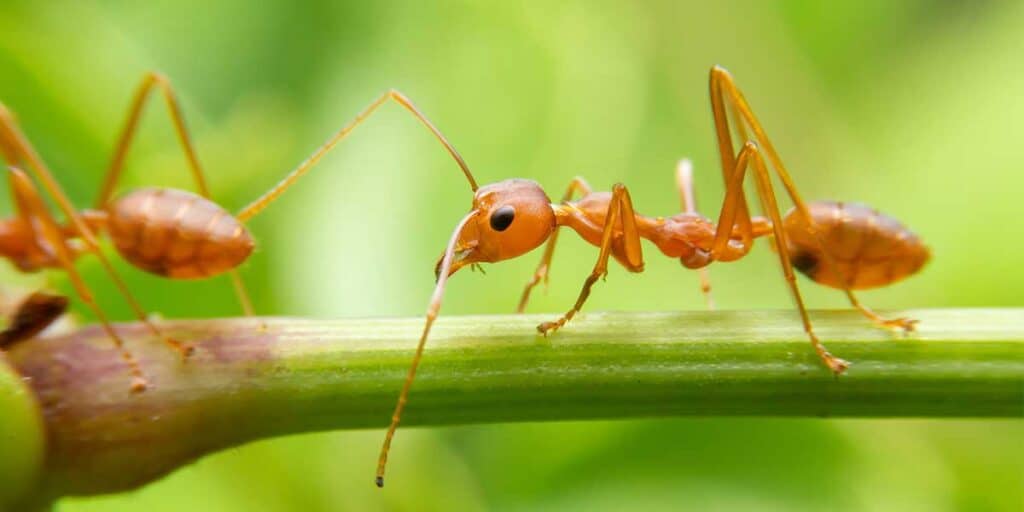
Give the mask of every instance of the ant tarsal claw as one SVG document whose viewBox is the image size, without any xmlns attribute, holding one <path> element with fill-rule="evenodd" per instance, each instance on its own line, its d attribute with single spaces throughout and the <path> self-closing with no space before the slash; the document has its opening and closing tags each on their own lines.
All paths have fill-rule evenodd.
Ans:
<svg viewBox="0 0 1024 512">
<path fill-rule="evenodd" d="M 137 376 L 132 378 L 130 390 L 134 394 L 145 392 L 148 387 L 148 383 L 145 377 Z"/>
<path fill-rule="evenodd" d="M 892 327 L 896 328 L 901 329 L 905 332 L 911 332 L 916 330 L 916 325 L 919 321 L 917 319 L 905 318 L 897 318 L 899 319 L 892 320 L 888 322 Z"/>
<path fill-rule="evenodd" d="M 826 363 L 832 372 L 837 376 L 841 375 L 850 367 L 851 363 L 847 361 L 829 354 L 826 360 Z"/>
<path fill-rule="evenodd" d="M 558 322 L 545 322 L 538 325 L 537 328 L 538 332 L 543 335 L 547 336 L 559 328 Z"/>
</svg>

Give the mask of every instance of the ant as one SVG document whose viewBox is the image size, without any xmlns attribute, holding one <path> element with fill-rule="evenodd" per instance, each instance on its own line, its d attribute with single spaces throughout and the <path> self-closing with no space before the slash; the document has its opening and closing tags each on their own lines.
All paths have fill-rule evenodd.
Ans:
<svg viewBox="0 0 1024 512">
<path fill-rule="evenodd" d="M 245 314 L 252 315 L 251 302 L 237 269 L 254 250 L 255 242 L 243 224 L 265 208 L 387 100 L 396 101 L 415 116 L 446 146 L 472 183 L 468 167 L 443 136 L 405 96 L 395 90 L 384 93 L 318 151 L 287 176 L 281 183 L 233 216 L 212 200 L 173 88 L 162 74 L 147 72 L 137 90 L 94 208 L 77 211 L 5 106 L 0 102 L 0 152 L 9 165 L 8 176 L 17 212 L 13 218 L 0 219 L 0 256 L 9 259 L 21 272 L 33 272 L 48 268 L 63 269 L 69 276 L 79 298 L 94 312 L 132 374 L 131 391 L 142 392 L 148 384 L 137 362 L 107 318 L 73 264 L 76 259 L 86 253 L 94 253 L 140 321 L 184 358 L 191 354 L 194 348 L 167 337 L 153 324 L 97 244 L 98 234 L 106 233 L 124 259 L 141 270 L 172 279 L 198 279 L 229 273 Z M 150 93 L 157 87 L 162 93 L 199 194 L 171 188 L 143 188 L 112 199 L 128 151 Z M 66 307 L 66 299 L 37 293 L 24 302 L 16 311 L 7 330 L 0 333 L 0 347 L 35 335 L 58 317 Z M 34 182 L 18 165 L 25 165 L 57 204 L 69 223 L 60 226 L 46 207 Z"/>
<path fill-rule="evenodd" d="M 726 192 L 717 223 L 696 213 L 689 162 L 682 161 L 676 171 L 684 212 L 668 217 L 646 217 L 635 212 L 627 186 L 615 183 L 611 192 L 594 192 L 582 177 L 573 179 L 559 203 L 552 203 L 538 183 L 524 179 L 510 179 L 479 187 L 467 172 L 474 195 L 471 210 L 456 226 L 435 268 L 436 285 L 430 301 L 423 330 L 381 449 L 375 480 L 378 487 L 383 487 L 386 462 L 430 330 L 439 312 L 447 279 L 461 268 L 519 257 L 547 242 L 540 264 L 524 290 L 517 310 L 524 311 L 531 289 L 543 280 L 546 284 L 559 228 L 568 227 L 599 249 L 598 258 L 574 305 L 563 316 L 536 327 L 545 336 L 564 326 L 581 310 L 595 283 L 607 274 L 609 256 L 631 272 L 643 272 L 644 264 L 640 239 L 651 241 L 666 257 L 678 258 L 685 268 L 702 270 L 712 263 L 736 261 L 750 252 L 755 238 L 772 237 L 786 283 L 799 311 L 804 330 L 819 358 L 836 376 L 847 370 L 849 363 L 831 354 L 816 336 L 795 280 L 794 268 L 821 284 L 843 290 L 852 304 L 877 326 L 912 331 L 917 320 L 906 318 L 884 319 L 859 302 L 853 291 L 888 285 L 919 271 L 931 254 L 917 237 L 897 221 L 866 206 L 829 201 L 803 202 L 775 149 L 731 75 L 718 65 L 710 70 L 711 105 Z M 763 216 L 751 217 L 743 186 L 747 170 L 752 167 Z M 779 211 L 768 163 L 775 171 L 794 207 L 784 216 Z M 712 305 L 709 280 L 702 272 L 701 283 L 708 305 Z M 733 129 L 742 143 L 737 153 L 733 143 Z"/>
<path fill-rule="evenodd" d="M 429 129 L 460 167 L 474 193 L 471 211 L 458 223 L 435 267 L 436 282 L 421 335 L 383 443 L 375 483 L 381 488 L 388 454 L 432 325 L 439 312 L 447 279 L 461 268 L 519 257 L 548 241 L 540 263 L 523 291 L 518 310 L 524 310 L 533 286 L 547 279 L 559 227 L 568 226 L 599 250 L 598 259 L 573 308 L 556 320 L 540 324 L 537 331 L 546 335 L 562 327 L 580 311 L 596 281 L 606 274 L 610 255 L 631 272 L 643 272 L 641 237 L 655 244 L 667 256 L 679 259 L 685 268 L 701 270 L 701 286 L 709 306 L 713 304 L 705 268 L 713 262 L 735 261 L 749 253 L 756 238 L 772 236 L 786 282 L 800 312 L 803 328 L 821 361 L 838 376 L 850 365 L 829 353 L 814 332 L 795 279 L 793 267 L 815 281 L 844 291 L 852 305 L 874 323 L 886 328 L 913 330 L 916 320 L 905 318 L 885 319 L 860 303 L 852 291 L 882 287 L 914 274 L 929 260 L 929 249 L 899 222 L 865 206 L 827 201 L 805 203 L 761 125 L 727 70 L 715 65 L 710 74 L 711 103 L 726 193 L 717 223 L 696 213 L 691 170 L 684 160 L 676 170 L 684 212 L 673 216 L 650 218 L 635 213 L 627 187 L 616 183 L 611 193 L 594 192 L 582 177 L 573 179 L 560 203 L 552 203 L 537 182 L 517 178 L 479 187 L 464 160 L 443 135 L 403 94 L 391 89 L 380 96 L 270 190 L 242 209 L 234 219 L 239 225 L 265 209 L 389 99 L 399 103 Z M 143 234 L 150 225 L 167 227 L 169 213 L 179 210 L 145 206 L 163 196 L 196 197 L 186 192 L 169 189 L 148 189 L 125 196 L 119 203 L 148 190 L 145 196 L 121 210 L 108 202 L 150 81 L 161 86 L 203 198 L 209 197 L 170 86 L 160 75 L 150 74 L 140 90 L 98 202 L 107 211 L 76 213 L 38 156 L 17 129 L 8 112 L 0 106 L 0 149 L 11 163 L 24 159 L 70 220 L 72 226 L 60 228 L 42 206 L 31 182 L 20 170 L 11 172 L 20 217 L 0 226 L 0 253 L 28 271 L 48 266 L 66 269 L 81 298 L 92 307 L 119 348 L 123 346 L 73 268 L 72 259 L 85 251 L 96 253 L 140 318 L 157 334 L 98 248 L 93 231 L 109 228 L 119 252 L 138 267 L 173 278 L 208 277 L 201 266 L 178 275 L 148 261 L 173 262 L 167 250 L 149 255 L 135 254 L 133 242 L 118 243 L 115 225 L 124 219 L 123 233 Z M 750 215 L 743 186 L 748 167 L 753 167 L 758 200 L 767 217 Z M 769 161 L 794 206 L 783 218 L 779 210 L 768 167 Z M 251 251 L 251 247 L 236 263 L 220 252 L 224 249 L 214 241 L 205 255 L 218 258 L 217 272 L 233 270 Z M 228 214 L 207 199 L 206 206 L 217 211 L 218 220 Z M 736 153 L 731 130 L 744 142 Z M 168 201 L 179 209 L 183 202 Z M 81 238 L 84 248 L 72 243 Z M 124 358 L 134 364 L 127 350 Z"/>
</svg>

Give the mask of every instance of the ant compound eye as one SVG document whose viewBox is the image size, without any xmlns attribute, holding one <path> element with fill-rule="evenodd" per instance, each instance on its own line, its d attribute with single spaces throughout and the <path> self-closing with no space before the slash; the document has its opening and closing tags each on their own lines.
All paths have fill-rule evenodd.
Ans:
<svg viewBox="0 0 1024 512">
<path fill-rule="evenodd" d="M 496 231 L 500 232 L 506 230 L 511 224 L 515 215 L 514 207 L 506 205 L 499 208 L 490 216 L 490 226 Z"/>
</svg>

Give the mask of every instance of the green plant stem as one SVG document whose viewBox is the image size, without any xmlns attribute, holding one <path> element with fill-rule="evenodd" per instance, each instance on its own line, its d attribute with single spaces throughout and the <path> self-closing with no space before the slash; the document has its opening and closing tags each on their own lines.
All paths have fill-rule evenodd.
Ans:
<svg viewBox="0 0 1024 512">
<path fill-rule="evenodd" d="M 495 316 L 441 317 L 432 333 L 402 425 L 695 415 L 897 417 L 1021 417 L 1024 413 L 1024 309 L 915 310 L 904 313 L 922 321 L 918 332 L 905 336 L 874 328 L 855 311 L 812 313 L 819 334 L 833 353 L 854 363 L 846 375 L 834 376 L 820 364 L 793 312 L 601 313 L 583 315 L 549 339 L 537 336 L 534 327 L 549 316 Z M 129 374 L 102 330 L 92 327 L 67 335 L 21 343 L 8 355 L 36 392 L 48 430 L 45 492 L 52 496 L 114 492 L 144 484 L 204 454 L 255 439 L 307 431 L 386 426 L 423 323 L 421 318 L 320 321 L 278 318 L 166 322 L 161 327 L 175 339 L 196 344 L 196 355 L 184 362 L 137 323 L 117 327 L 142 364 L 152 388 L 137 396 L 129 393 Z"/>
<path fill-rule="evenodd" d="M 36 487 L 41 474 L 44 458 L 44 430 L 38 405 L 31 391 L 16 372 L 6 363 L 4 354 L 0 351 L 0 510 L 19 509 L 23 510 L 29 507 L 27 501 Z"/>
</svg>

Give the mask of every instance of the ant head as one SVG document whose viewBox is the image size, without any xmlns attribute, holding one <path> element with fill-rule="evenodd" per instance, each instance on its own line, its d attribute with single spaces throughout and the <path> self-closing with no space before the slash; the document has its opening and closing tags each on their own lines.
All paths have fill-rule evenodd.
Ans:
<svg viewBox="0 0 1024 512">
<path fill-rule="evenodd" d="M 481 187 L 475 193 L 472 210 L 458 235 L 449 274 L 453 274 L 462 267 L 481 262 L 495 262 L 519 256 L 539 246 L 551 235 L 556 225 L 556 218 L 549 199 L 539 184 L 531 180 L 511 179 Z M 435 269 L 436 274 L 440 273 L 441 263 L 440 259 Z"/>
</svg>

